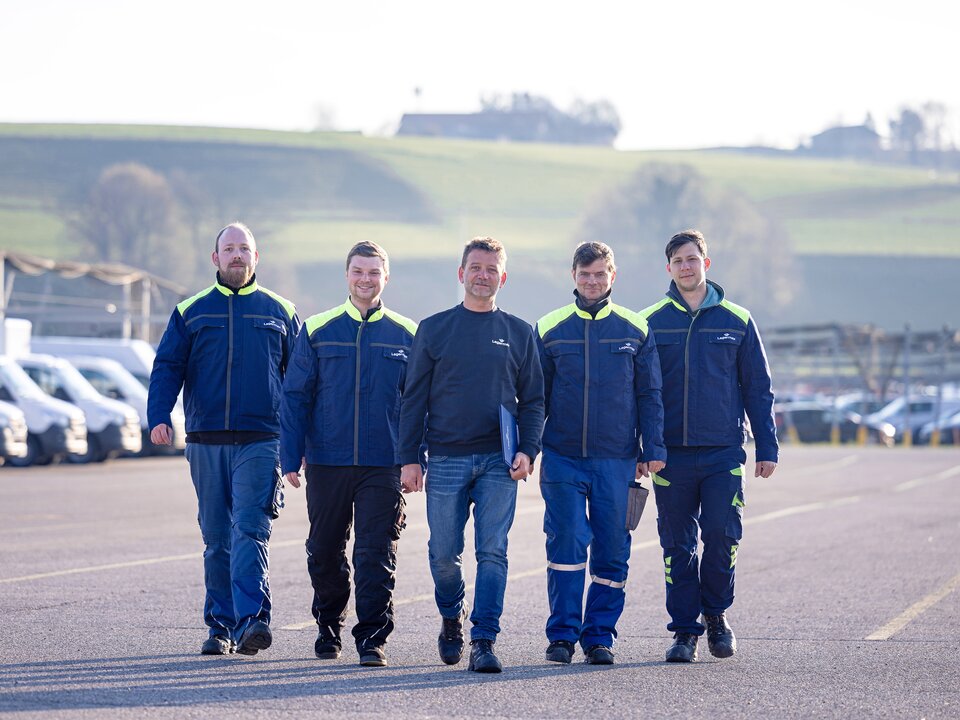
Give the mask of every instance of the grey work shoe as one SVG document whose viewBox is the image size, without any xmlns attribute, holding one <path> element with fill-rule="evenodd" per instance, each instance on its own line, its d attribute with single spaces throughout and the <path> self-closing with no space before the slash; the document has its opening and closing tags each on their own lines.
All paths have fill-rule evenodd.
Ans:
<svg viewBox="0 0 960 720">
<path fill-rule="evenodd" d="M 208 638 L 202 645 L 200 653 L 204 655 L 227 655 L 235 652 L 235 643 L 230 639 L 221 635 L 215 635 Z"/>
<path fill-rule="evenodd" d="M 444 664 L 453 665 L 459 663 L 462 658 L 465 644 L 463 633 L 463 623 L 467 615 L 465 607 L 457 618 L 442 618 L 442 625 L 438 640 L 438 649 L 440 658 Z"/>
<path fill-rule="evenodd" d="M 732 629 L 727 622 L 724 613 L 715 616 L 703 615 L 704 621 L 707 627 L 708 649 L 713 656 L 720 658 L 727 658 L 733 656 L 737 649 L 736 638 Z"/>
<path fill-rule="evenodd" d="M 674 642 L 666 653 L 666 662 L 683 662 L 688 663 L 696 661 L 698 656 L 697 651 L 698 636 L 691 633 L 678 632 L 674 634 Z"/>
<path fill-rule="evenodd" d="M 545 659 L 550 662 L 566 664 L 571 663 L 572 658 L 575 653 L 576 646 L 573 642 L 561 640 L 557 640 L 550 643 L 545 652 Z"/>
<path fill-rule="evenodd" d="M 236 649 L 236 653 L 247 655 L 255 655 L 260 650 L 264 650 L 270 647 L 272 643 L 272 633 L 267 623 L 260 620 L 254 620 L 246 628 L 241 637 Z"/>
<path fill-rule="evenodd" d="M 601 645 L 594 645 L 585 651 L 585 657 L 584 661 L 589 664 L 600 665 L 612 665 L 614 662 L 614 654 L 611 648 Z"/>
</svg>

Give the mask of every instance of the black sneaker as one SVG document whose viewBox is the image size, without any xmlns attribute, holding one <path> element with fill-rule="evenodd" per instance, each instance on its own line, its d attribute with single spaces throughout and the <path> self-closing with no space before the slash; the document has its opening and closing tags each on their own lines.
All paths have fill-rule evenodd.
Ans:
<svg viewBox="0 0 960 720">
<path fill-rule="evenodd" d="M 589 664 L 602 665 L 610 665 L 614 663 L 614 655 L 611 649 L 602 645 L 594 645 L 585 651 L 585 662 Z"/>
<path fill-rule="evenodd" d="M 340 657 L 342 647 L 340 641 L 325 634 L 320 632 L 315 642 L 315 654 L 318 659 L 329 660 L 334 660 Z"/>
<path fill-rule="evenodd" d="M 736 639 L 733 631 L 727 622 L 724 613 L 715 616 L 705 615 L 703 616 L 707 629 L 708 649 L 713 656 L 720 658 L 728 658 L 735 654 L 737 647 Z"/>
<path fill-rule="evenodd" d="M 260 650 L 264 650 L 270 647 L 272 643 L 272 634 L 268 624 L 260 620 L 254 620 L 247 627 L 243 633 L 236 648 L 236 653 L 247 655 L 255 655 Z"/>
<path fill-rule="evenodd" d="M 666 662 L 693 662 L 697 660 L 697 650 L 698 636 L 691 633 L 686 633 L 678 632 L 674 634 L 674 642 L 666 653 Z"/>
<path fill-rule="evenodd" d="M 362 666 L 373 667 L 383 667 L 387 665 L 386 656 L 383 648 L 379 646 L 365 648 L 361 651 L 359 664 Z"/>
<path fill-rule="evenodd" d="M 545 657 L 547 661 L 566 664 L 571 663 L 572 657 L 575 653 L 575 644 L 571 642 L 562 640 L 558 640 L 551 642 L 546 650 Z"/>
<path fill-rule="evenodd" d="M 463 622 L 467 615 L 465 607 L 457 618 L 442 618 L 442 625 L 438 640 L 438 647 L 440 658 L 445 664 L 452 665 L 459 663 L 462 658 L 464 649 Z"/>
<path fill-rule="evenodd" d="M 215 635 L 208 638 L 203 644 L 200 652 L 204 655 L 226 655 L 235 652 L 235 643 L 230 639 L 221 635 Z"/>
<path fill-rule="evenodd" d="M 493 650 L 494 641 L 483 639 L 480 639 L 471 641 L 471 649 L 468 670 L 480 673 L 498 673 L 502 672 L 502 665 Z"/>
</svg>

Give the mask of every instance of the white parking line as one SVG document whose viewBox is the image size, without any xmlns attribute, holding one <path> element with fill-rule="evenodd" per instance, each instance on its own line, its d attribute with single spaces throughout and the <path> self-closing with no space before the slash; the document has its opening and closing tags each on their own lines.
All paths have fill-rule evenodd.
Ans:
<svg viewBox="0 0 960 720">
<path fill-rule="evenodd" d="M 902 492 L 913 488 L 922 485 L 950 478 L 955 476 L 960 475 L 960 465 L 958 465 L 940 472 L 932 476 L 923 477 L 904 482 L 892 488 L 894 492 Z"/>
<path fill-rule="evenodd" d="M 913 605 L 901 614 L 869 635 L 864 639 L 870 641 L 882 641 L 887 640 L 908 625 L 909 623 L 960 586 L 960 573 L 936 591 L 928 595 Z"/>
</svg>

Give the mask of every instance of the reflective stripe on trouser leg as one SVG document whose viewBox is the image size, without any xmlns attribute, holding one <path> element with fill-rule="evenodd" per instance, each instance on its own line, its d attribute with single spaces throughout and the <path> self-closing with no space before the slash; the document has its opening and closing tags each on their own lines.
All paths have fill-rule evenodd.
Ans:
<svg viewBox="0 0 960 720">
<path fill-rule="evenodd" d="M 540 479 L 540 489 L 545 502 L 544 527 L 546 538 L 547 574 L 547 588 L 550 613 L 546 625 L 546 634 L 549 641 L 564 640 L 575 644 L 580 638 L 582 623 L 582 609 L 587 561 L 587 548 L 591 537 L 586 515 L 587 478 L 580 467 L 578 461 L 548 452 L 544 453 Z"/>
<path fill-rule="evenodd" d="M 694 454 L 677 452 L 668 447 L 670 464 L 658 474 L 663 482 L 653 484 L 658 514 L 657 525 L 663 554 L 666 607 L 671 619 L 666 628 L 671 632 L 683 632 L 701 635 L 705 629 L 701 622 L 699 559 L 697 553 L 697 543 L 699 511 L 699 482 Z"/>
<path fill-rule="evenodd" d="M 587 594 L 580 642 L 584 649 L 597 645 L 612 647 L 617 634 L 616 625 L 623 611 L 630 550 L 630 534 L 625 528 L 629 486 L 635 475 L 636 459 L 592 459 L 588 460 L 591 474 L 591 487 L 588 502 L 592 540 L 590 546 L 590 566 L 591 582 Z"/>
<path fill-rule="evenodd" d="M 703 543 L 703 552 L 700 568 L 702 609 L 705 614 L 719 615 L 732 605 L 734 598 L 736 556 L 742 536 L 742 514 L 745 503 L 742 472 L 739 465 L 732 469 L 728 468 L 711 474 L 703 479 L 701 486 L 701 536 Z"/>
</svg>

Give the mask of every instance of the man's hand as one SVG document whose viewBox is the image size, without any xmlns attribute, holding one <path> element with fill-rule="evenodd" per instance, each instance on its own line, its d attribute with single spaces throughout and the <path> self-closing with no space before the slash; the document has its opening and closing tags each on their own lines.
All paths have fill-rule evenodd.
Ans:
<svg viewBox="0 0 960 720">
<path fill-rule="evenodd" d="M 650 473 L 659 473 L 667 464 L 663 461 L 650 461 L 648 462 L 643 462 L 637 463 L 637 468 L 636 479 L 639 479 L 641 476 L 645 478 L 650 477 Z"/>
<path fill-rule="evenodd" d="M 532 464 L 529 456 L 521 452 L 517 452 L 514 458 L 514 462 L 510 470 L 510 476 L 514 481 L 525 480 L 532 472 Z"/>
<path fill-rule="evenodd" d="M 151 442 L 156 445 L 172 445 L 172 427 L 165 424 L 159 424 L 152 429 L 150 435 Z"/>
<path fill-rule="evenodd" d="M 424 481 L 423 470 L 419 463 L 410 463 L 402 466 L 400 479 L 402 492 L 406 493 L 423 491 Z"/>
<path fill-rule="evenodd" d="M 285 480 L 294 488 L 299 488 L 301 484 L 300 482 L 299 471 L 291 471 L 284 475 Z"/>
<path fill-rule="evenodd" d="M 760 461 L 756 463 L 754 477 L 758 477 L 769 478 L 774 472 L 777 466 L 777 462 L 767 461 Z"/>
</svg>

